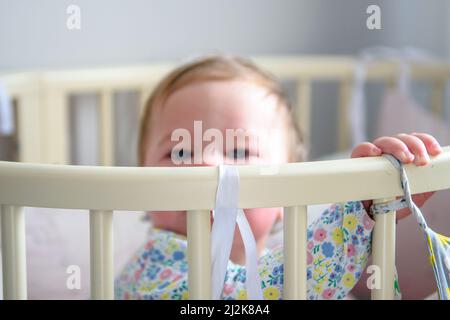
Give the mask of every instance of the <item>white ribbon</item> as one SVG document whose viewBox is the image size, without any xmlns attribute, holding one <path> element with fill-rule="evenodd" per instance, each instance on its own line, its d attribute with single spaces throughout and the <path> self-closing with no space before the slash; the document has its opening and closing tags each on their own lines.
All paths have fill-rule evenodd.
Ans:
<svg viewBox="0 0 450 320">
<path fill-rule="evenodd" d="M 216 206 L 213 212 L 214 220 L 211 233 L 212 277 L 212 298 L 217 300 L 221 298 L 229 259 L 233 241 L 236 221 L 245 247 L 247 298 L 254 300 L 263 300 L 261 282 L 257 268 L 258 258 L 256 243 L 252 231 L 243 211 L 244 210 L 238 208 L 239 184 L 239 174 L 235 166 L 220 165 L 219 168 L 219 179 L 216 197 Z"/>
<path fill-rule="evenodd" d="M 351 99 L 350 100 L 349 112 L 347 114 L 347 120 L 350 125 L 351 129 L 351 142 L 352 146 L 363 141 L 367 141 L 366 130 L 366 110 L 364 90 L 365 81 L 366 73 L 366 60 L 361 60 L 356 62 L 354 70 L 354 79 Z"/>
<path fill-rule="evenodd" d="M 7 135 L 11 135 L 14 131 L 14 125 L 13 112 L 9 97 L 8 96 L 5 87 L 0 80 L 0 134 Z"/>
</svg>

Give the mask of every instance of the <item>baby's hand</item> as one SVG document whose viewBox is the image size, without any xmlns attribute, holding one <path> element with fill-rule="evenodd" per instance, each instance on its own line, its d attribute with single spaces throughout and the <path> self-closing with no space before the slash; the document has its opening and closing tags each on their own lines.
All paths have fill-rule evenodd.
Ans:
<svg viewBox="0 0 450 320">
<path fill-rule="evenodd" d="M 409 134 L 399 134 L 393 137 L 384 136 L 376 139 L 372 143 L 368 142 L 361 143 L 352 150 L 351 158 L 364 157 L 379 156 L 383 153 L 391 154 L 405 164 L 413 162 L 418 166 L 426 165 L 430 160 L 429 155 L 436 156 L 442 152 L 440 145 L 434 137 L 428 134 L 422 133 L 413 133 Z M 416 205 L 420 208 L 435 192 L 425 192 L 427 193 L 416 194 L 411 197 Z M 397 218 L 400 219 L 406 217 L 412 212 L 407 208 L 397 211 Z M 371 200 L 365 200 L 363 203 L 368 213 L 372 202 Z"/>
</svg>

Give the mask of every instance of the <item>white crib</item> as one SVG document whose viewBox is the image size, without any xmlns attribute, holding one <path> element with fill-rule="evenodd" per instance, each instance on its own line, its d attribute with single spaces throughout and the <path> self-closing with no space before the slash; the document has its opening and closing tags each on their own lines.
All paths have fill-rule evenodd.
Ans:
<svg viewBox="0 0 450 320">
<path fill-rule="evenodd" d="M 188 238 L 189 292 L 190 299 L 207 299 L 211 298 L 210 211 L 214 206 L 218 177 L 217 167 L 167 168 L 99 167 L 4 162 L 0 162 L 0 200 L 1 204 L 4 294 L 5 299 L 23 299 L 27 298 L 26 277 L 25 219 L 22 206 L 65 208 L 78 208 L 90 210 L 91 276 L 91 294 L 93 299 L 112 299 L 114 295 L 112 222 L 114 209 L 131 210 L 188 210 Z M 284 232 L 285 285 L 283 295 L 284 299 L 306 299 L 306 230 L 307 226 L 306 205 L 312 204 L 338 202 L 352 200 L 374 199 L 378 202 L 386 201 L 402 194 L 398 173 L 385 158 L 360 158 L 354 159 L 284 164 L 276 167 L 248 166 L 239 166 L 240 183 L 239 206 L 243 208 L 264 207 L 285 207 Z M 372 299 L 392 299 L 394 291 L 395 245 L 395 211 L 384 215 L 377 215 L 373 236 L 373 263 L 381 268 L 381 287 L 372 291 Z M 435 158 L 426 167 L 406 166 L 412 193 L 424 192 L 450 188 L 450 147 L 445 147 L 443 154 Z"/>
<path fill-rule="evenodd" d="M 0 76 L 15 104 L 19 147 L 18 160 L 24 163 L 0 161 L 0 201 L 1 205 L 4 299 L 27 299 L 26 281 L 25 222 L 23 206 L 84 209 L 90 210 L 91 274 L 91 296 L 95 299 L 113 299 L 113 253 L 112 228 L 113 210 L 188 210 L 189 295 L 191 299 L 210 299 L 210 225 L 209 210 L 213 208 L 218 176 L 218 168 L 157 168 L 111 167 L 114 163 L 113 125 L 112 108 L 113 93 L 119 90 L 136 90 L 141 96 L 140 109 L 154 86 L 175 64 L 167 62 L 153 65 L 82 70 L 38 71 L 11 74 Z M 240 207 L 285 207 L 284 239 L 285 275 L 283 299 L 306 299 L 306 205 L 368 199 L 384 202 L 402 194 L 398 174 L 385 158 L 362 158 L 356 159 L 286 164 L 265 170 L 260 166 L 240 166 Z M 269 57 L 255 58 L 255 62 L 280 78 L 294 81 L 297 89 L 296 116 L 308 139 L 310 130 L 311 98 L 312 83 L 317 80 L 329 80 L 338 82 L 338 138 L 340 151 L 350 147 L 347 118 L 348 106 L 352 88 L 354 60 L 349 57 Z M 99 155 L 101 167 L 69 166 L 68 95 L 95 91 L 99 97 Z M 373 237 L 373 262 L 382 269 L 382 288 L 372 290 L 372 299 L 392 299 L 395 256 L 395 212 L 377 217 Z M 436 158 L 427 167 L 406 166 L 413 193 L 450 188 L 450 147 L 445 147 L 442 155 Z M 445 83 L 450 77 L 450 64 L 441 62 L 412 65 L 411 73 L 413 79 L 431 83 L 431 107 L 435 114 L 442 115 Z M 382 81 L 389 86 L 394 86 L 398 67 L 392 63 L 376 62 L 369 67 L 367 77 L 369 81 Z M 361 181 L 368 181 L 362 187 Z"/>
</svg>

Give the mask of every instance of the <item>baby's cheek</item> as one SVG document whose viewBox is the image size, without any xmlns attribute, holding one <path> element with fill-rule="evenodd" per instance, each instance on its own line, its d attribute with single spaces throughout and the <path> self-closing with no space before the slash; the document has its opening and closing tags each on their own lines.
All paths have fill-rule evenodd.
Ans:
<svg viewBox="0 0 450 320">
<path fill-rule="evenodd" d="M 175 232 L 179 234 L 186 235 L 186 211 L 167 212 L 159 211 L 149 212 L 150 219 L 154 227 L 170 231 Z"/>
<path fill-rule="evenodd" d="M 269 234 L 273 226 L 276 221 L 279 214 L 280 209 L 274 208 L 260 208 L 256 209 L 249 209 L 245 210 L 245 213 L 256 240 L 264 237 Z"/>
</svg>

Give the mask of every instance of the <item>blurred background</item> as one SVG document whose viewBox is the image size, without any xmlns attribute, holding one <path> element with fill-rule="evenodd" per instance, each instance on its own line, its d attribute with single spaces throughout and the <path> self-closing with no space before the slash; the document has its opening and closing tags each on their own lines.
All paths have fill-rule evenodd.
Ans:
<svg viewBox="0 0 450 320">
<path fill-rule="evenodd" d="M 365 47 L 386 46 L 394 48 L 414 47 L 439 60 L 448 60 L 450 55 L 450 0 L 398 0 L 392 1 L 340 0 L 188 0 L 128 0 L 39 0 L 0 0 L 0 77 L 34 71 L 99 68 L 142 65 L 168 61 L 178 63 L 203 54 L 212 53 L 236 54 L 248 57 L 272 56 L 337 55 L 356 57 Z M 28 244 L 30 249 L 29 268 L 30 296 L 36 298 L 85 298 L 88 294 L 88 277 L 83 278 L 83 289 L 79 292 L 68 292 L 63 285 L 49 289 L 45 284 L 58 282 L 52 277 L 42 277 L 51 269 L 45 263 L 51 261 L 60 282 L 64 284 L 65 270 L 57 267 L 69 264 L 88 265 L 88 222 L 85 217 L 69 227 L 61 220 L 46 215 L 50 222 L 29 223 L 28 230 L 35 243 Z M 70 155 L 69 164 L 99 165 L 97 128 L 99 96 L 95 93 L 85 92 L 71 95 L 69 101 L 70 113 Z M 338 93 L 338 84 L 324 81 L 314 86 L 311 91 L 310 160 L 323 159 L 338 152 L 336 97 Z M 134 90 L 121 90 L 113 94 L 114 116 L 114 165 L 136 165 L 136 144 L 140 97 Z M 414 229 L 417 240 L 400 236 L 397 246 L 408 256 L 397 257 L 400 264 L 400 286 L 406 288 L 405 298 L 422 298 L 433 292 L 434 284 L 431 269 L 427 266 L 424 247 L 423 267 L 413 270 L 408 266 L 417 265 L 413 251 L 417 245 L 422 245 L 422 238 L 418 230 Z M 413 83 L 411 93 L 420 111 L 412 118 L 389 114 L 382 122 L 395 132 L 409 131 L 412 119 L 418 120 L 428 117 L 426 128 L 439 127 L 444 141 L 450 138 L 449 88 L 447 81 L 443 87 L 442 113 L 437 126 L 427 111 L 432 88 L 421 83 Z M 365 84 L 367 103 L 367 135 L 369 139 L 388 133 L 377 120 L 385 103 L 383 86 L 376 83 Z M 144 237 L 144 227 L 137 212 L 132 222 L 116 222 L 128 227 L 116 233 L 121 264 Z M 441 196 L 442 200 L 435 200 L 436 206 L 427 209 L 431 225 L 439 225 L 444 233 L 450 234 L 449 218 L 443 215 L 448 209 L 448 200 Z M 19 144 L 16 131 L 11 134 L 0 136 L 0 160 L 17 160 Z M 366 25 L 368 6 L 376 4 L 381 8 L 381 30 L 369 30 Z M 66 24 L 68 17 L 67 8 L 75 4 L 80 10 L 80 30 L 69 30 Z M 414 221 L 410 220 L 399 228 L 399 234 L 405 235 L 415 228 Z M 139 238 L 127 243 L 130 228 L 138 229 Z M 286 80 L 284 84 L 291 98 L 295 99 L 294 85 Z M 40 209 L 29 214 L 30 220 L 44 216 L 46 210 Z M 38 257 L 52 252 L 52 259 L 45 261 Z M 59 215 L 68 221 L 72 217 L 68 211 Z M 72 240 L 62 240 L 60 235 L 73 235 Z M 417 283 L 412 280 L 421 275 L 423 282 Z"/>
<path fill-rule="evenodd" d="M 215 52 L 237 54 L 251 57 L 265 55 L 357 55 L 363 48 L 375 46 L 417 47 L 437 57 L 448 58 L 450 50 L 450 2 L 446 0 L 423 1 L 419 0 L 376 1 L 356 0 L 335 1 L 329 0 L 271 0 L 223 1 L 193 0 L 143 1 L 131 0 L 126 3 L 118 0 L 75 1 L 55 0 L 28 1 L 22 0 L 12 1 L 0 0 L 0 73 L 34 69 L 66 69 L 139 64 L 171 60 L 182 61 L 202 54 Z M 335 94 L 336 86 L 324 84 L 313 89 L 311 158 L 316 158 L 336 150 L 336 142 L 332 138 L 336 129 L 336 107 L 327 96 Z M 91 136 L 88 132 L 94 123 L 92 110 L 93 96 L 75 97 L 71 104 L 79 104 L 78 117 L 85 119 L 84 134 L 78 131 L 78 140 Z M 381 10 L 381 30 L 369 30 L 366 26 L 367 6 L 377 4 Z M 68 15 L 65 9 L 74 4 L 80 8 L 81 26 L 80 30 L 70 30 L 65 26 Z M 117 164 L 134 164 L 133 152 L 124 150 L 125 155 L 117 155 Z M 118 107 L 135 102 L 136 98 L 128 92 L 118 95 Z M 72 160 L 77 163 L 92 164 L 96 162 L 94 151 Z M 379 93 L 371 94 L 374 89 L 368 88 L 369 103 L 377 106 Z M 121 136 L 127 138 L 135 136 L 126 128 Z M 86 145 L 84 149 L 93 151 L 96 147 Z M 369 134 L 373 135 L 373 127 L 368 123 Z M 369 112 L 374 111 L 375 107 L 369 107 Z"/>
</svg>

